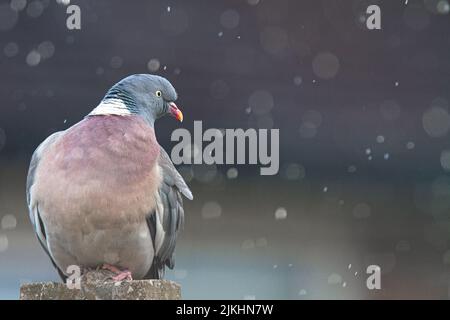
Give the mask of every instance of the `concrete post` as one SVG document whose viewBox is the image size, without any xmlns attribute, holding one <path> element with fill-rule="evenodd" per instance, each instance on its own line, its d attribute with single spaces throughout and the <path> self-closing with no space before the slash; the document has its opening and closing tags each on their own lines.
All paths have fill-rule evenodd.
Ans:
<svg viewBox="0 0 450 320">
<path fill-rule="evenodd" d="M 143 280 L 123 281 L 115 282 L 109 279 L 108 271 L 102 270 L 97 271 L 91 271 L 82 276 L 80 289 L 69 289 L 65 283 L 50 282 L 23 284 L 20 289 L 20 300 L 177 300 L 181 299 L 181 287 L 175 282 L 167 280 Z"/>
</svg>

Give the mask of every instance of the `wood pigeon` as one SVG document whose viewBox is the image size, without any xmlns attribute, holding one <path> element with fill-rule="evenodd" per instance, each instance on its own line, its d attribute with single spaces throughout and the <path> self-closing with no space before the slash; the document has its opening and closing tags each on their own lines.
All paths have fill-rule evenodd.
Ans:
<svg viewBox="0 0 450 320">
<path fill-rule="evenodd" d="M 164 150 L 157 142 L 154 129 L 155 120 L 167 114 L 174 116 L 179 121 L 183 121 L 183 115 L 174 102 L 177 98 L 177 93 L 169 81 L 160 76 L 145 74 L 136 74 L 123 79 L 111 88 L 97 107 L 82 120 L 66 130 L 52 134 L 37 148 L 32 157 L 27 179 L 27 200 L 30 218 L 39 241 L 64 280 L 68 275 L 67 267 L 75 265 L 84 270 L 102 267 L 115 273 L 114 280 L 151 278 L 158 279 L 164 275 L 165 266 L 174 267 L 174 250 L 177 238 L 184 221 L 182 195 L 192 200 L 192 193 Z"/>
</svg>

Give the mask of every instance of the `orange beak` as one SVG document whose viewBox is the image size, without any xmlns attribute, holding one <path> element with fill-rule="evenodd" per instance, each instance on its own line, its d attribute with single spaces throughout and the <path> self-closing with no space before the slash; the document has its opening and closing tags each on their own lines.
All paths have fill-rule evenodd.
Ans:
<svg viewBox="0 0 450 320">
<path fill-rule="evenodd" d="M 178 121 L 182 122 L 183 120 L 183 115 L 181 111 L 178 108 L 174 102 L 170 102 L 169 105 L 169 111 L 171 115 L 175 117 Z"/>
</svg>

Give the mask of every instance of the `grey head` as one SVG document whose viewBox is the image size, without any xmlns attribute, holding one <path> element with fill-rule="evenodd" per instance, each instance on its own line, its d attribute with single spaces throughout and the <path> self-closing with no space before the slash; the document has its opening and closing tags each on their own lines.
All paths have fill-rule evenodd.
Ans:
<svg viewBox="0 0 450 320">
<path fill-rule="evenodd" d="M 171 83 L 166 79 L 160 76 L 148 74 L 134 74 L 123 79 L 111 87 L 106 94 L 99 105 L 88 115 L 88 116 L 113 114 L 118 115 L 141 115 L 152 127 L 156 119 L 168 114 L 174 116 L 178 121 L 183 121 L 183 115 L 174 102 L 177 98 L 177 94 Z"/>
</svg>

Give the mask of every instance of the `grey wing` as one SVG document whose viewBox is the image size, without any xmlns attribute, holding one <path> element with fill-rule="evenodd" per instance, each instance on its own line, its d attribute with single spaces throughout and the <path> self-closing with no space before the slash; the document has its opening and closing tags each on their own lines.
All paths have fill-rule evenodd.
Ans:
<svg viewBox="0 0 450 320">
<path fill-rule="evenodd" d="M 30 163 L 26 184 L 26 194 L 29 213 L 30 220 L 36 235 L 41 245 L 50 258 L 53 264 L 57 270 L 60 276 L 64 279 L 65 277 L 64 273 L 59 269 L 54 262 L 52 257 L 48 249 L 46 231 L 41 219 L 39 211 L 39 204 L 36 200 L 33 195 L 33 189 L 35 181 L 35 173 L 42 155 L 50 145 L 52 145 L 61 135 L 63 131 L 57 132 L 48 137 L 45 141 L 40 144 L 33 154 Z"/>
<path fill-rule="evenodd" d="M 177 237 L 184 223 L 184 213 L 182 195 L 192 201 L 193 195 L 183 179 L 176 169 L 167 153 L 160 147 L 160 156 L 158 164 L 161 172 L 162 182 L 160 187 L 156 195 L 157 205 L 154 213 L 148 216 L 147 220 L 152 238 L 155 251 L 155 255 L 152 267 L 145 278 L 161 278 L 164 274 L 165 265 L 173 270 L 174 264 L 174 253 Z"/>
</svg>

